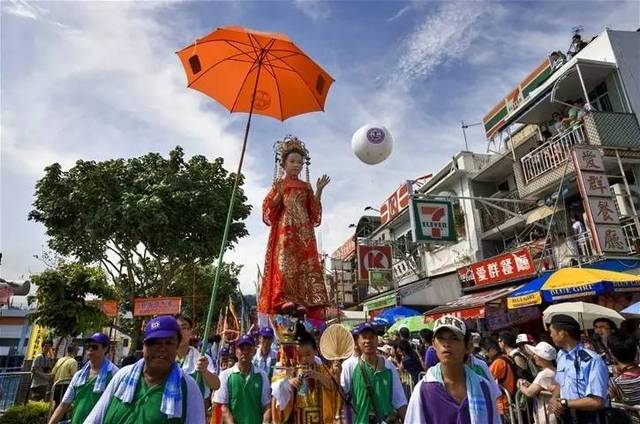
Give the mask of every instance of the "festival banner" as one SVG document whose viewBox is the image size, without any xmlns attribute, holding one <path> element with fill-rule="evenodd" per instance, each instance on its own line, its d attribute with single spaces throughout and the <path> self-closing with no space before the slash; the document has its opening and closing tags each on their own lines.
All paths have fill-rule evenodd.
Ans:
<svg viewBox="0 0 640 424">
<path fill-rule="evenodd" d="M 455 242 L 457 239 L 456 229 L 454 224 L 453 209 L 451 202 L 412 198 L 411 201 L 411 210 L 410 216 L 413 240 L 415 242 Z"/>
<path fill-rule="evenodd" d="M 527 277 L 536 275 L 536 271 L 532 257 L 529 248 L 527 247 L 508 253 L 500 255 L 472 264 L 471 268 L 475 285 L 485 285 L 521 279 Z"/>
<path fill-rule="evenodd" d="M 358 275 L 360 280 L 369 281 L 369 269 L 391 269 L 392 265 L 392 253 L 391 246 L 385 245 L 376 246 L 374 245 L 366 245 L 362 244 L 358 246 L 358 263 L 359 271 Z"/>
<path fill-rule="evenodd" d="M 45 328 L 36 323 L 33 323 L 32 326 L 26 353 L 26 360 L 30 360 L 34 358 L 39 352 L 43 341 L 46 335 Z"/>
<path fill-rule="evenodd" d="M 182 298 L 178 297 L 157 297 L 155 298 L 135 298 L 134 301 L 133 316 L 144 316 L 167 315 L 175 315 L 181 313 L 181 302 Z"/>
</svg>

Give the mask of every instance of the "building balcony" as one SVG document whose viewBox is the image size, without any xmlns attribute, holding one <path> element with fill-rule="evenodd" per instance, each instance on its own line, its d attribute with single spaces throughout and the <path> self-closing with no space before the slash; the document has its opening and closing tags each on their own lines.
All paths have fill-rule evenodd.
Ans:
<svg viewBox="0 0 640 424">
<path fill-rule="evenodd" d="M 545 191 L 550 187 L 558 184 L 566 170 L 567 176 L 574 171 L 571 159 L 572 148 L 577 144 L 586 144 L 603 147 L 604 154 L 615 156 L 615 152 L 606 147 L 637 150 L 640 154 L 640 127 L 635 115 L 630 113 L 604 112 L 591 111 L 585 115 L 582 123 L 558 135 L 516 160 L 514 164 L 514 173 L 519 194 L 521 198 L 528 198 L 535 197 Z"/>
</svg>

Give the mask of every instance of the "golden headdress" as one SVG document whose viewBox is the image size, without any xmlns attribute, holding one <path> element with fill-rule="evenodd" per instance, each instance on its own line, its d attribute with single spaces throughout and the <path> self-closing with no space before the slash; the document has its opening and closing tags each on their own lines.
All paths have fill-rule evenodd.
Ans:
<svg viewBox="0 0 640 424">
<path fill-rule="evenodd" d="M 275 154 L 274 183 L 277 178 L 282 177 L 282 171 L 284 167 L 284 161 L 289 154 L 293 152 L 298 153 L 302 156 L 306 166 L 306 177 L 309 182 L 309 173 L 310 157 L 309 152 L 305 145 L 298 137 L 291 135 L 286 135 L 283 140 L 278 140 L 274 145 Z"/>
</svg>

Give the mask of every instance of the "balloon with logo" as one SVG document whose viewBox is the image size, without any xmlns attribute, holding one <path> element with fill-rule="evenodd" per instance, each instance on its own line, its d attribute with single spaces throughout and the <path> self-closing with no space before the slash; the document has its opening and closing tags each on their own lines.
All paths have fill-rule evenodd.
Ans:
<svg viewBox="0 0 640 424">
<path fill-rule="evenodd" d="M 366 124 L 357 130 L 352 137 L 352 149 L 355 155 L 364 163 L 370 165 L 374 165 L 380 163 L 389 157 L 392 151 L 393 145 L 393 139 L 389 130 L 384 126 L 372 124 Z"/>
</svg>

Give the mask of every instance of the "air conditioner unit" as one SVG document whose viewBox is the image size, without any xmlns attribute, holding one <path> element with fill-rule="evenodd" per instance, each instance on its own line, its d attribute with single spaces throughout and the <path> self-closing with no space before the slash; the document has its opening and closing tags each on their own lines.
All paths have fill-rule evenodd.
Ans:
<svg viewBox="0 0 640 424">
<path fill-rule="evenodd" d="M 631 195 L 631 199 L 629 199 L 629 196 L 623 183 L 618 183 L 611 186 L 611 189 L 615 197 L 618 207 L 621 218 L 633 216 L 633 209 L 630 202 L 632 198 L 637 210 L 640 206 L 640 195 L 638 194 L 638 190 L 636 186 L 630 186 Z"/>
</svg>

